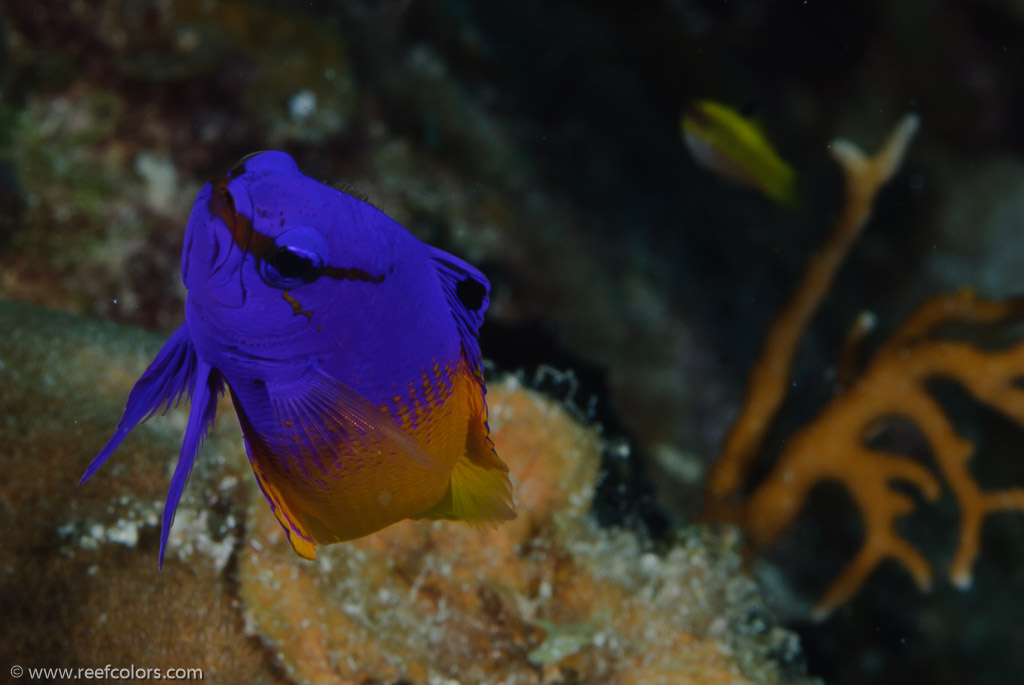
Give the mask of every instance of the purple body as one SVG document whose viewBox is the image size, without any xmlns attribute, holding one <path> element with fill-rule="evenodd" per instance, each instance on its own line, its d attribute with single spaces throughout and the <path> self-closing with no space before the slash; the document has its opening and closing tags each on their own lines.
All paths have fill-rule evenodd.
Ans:
<svg viewBox="0 0 1024 685">
<path fill-rule="evenodd" d="M 503 463 L 469 443 L 487 440 L 477 331 L 487 305 L 488 282 L 481 273 L 461 260 L 422 243 L 374 206 L 302 175 L 289 155 L 269 151 L 245 159 L 228 176 L 206 185 L 198 195 L 188 225 L 182 260 L 182 277 L 188 291 L 185 322 L 170 338 L 132 392 L 118 429 L 81 478 L 88 479 L 139 421 L 190 393 L 193 406 L 164 513 L 160 555 L 161 561 L 173 515 L 202 438 L 214 418 L 217 395 L 230 388 L 258 480 L 298 553 L 312 557 L 312 544 L 354 538 L 405 517 L 472 518 L 442 507 L 430 514 L 431 501 L 453 497 L 455 463 L 467 456 L 435 454 L 431 444 L 456 430 L 456 451 L 467 452 L 469 466 L 502 473 L 492 510 L 481 513 L 481 520 L 504 520 L 514 515 Z M 336 509 L 339 497 L 363 497 L 369 498 L 348 514 Z M 355 520 L 377 499 L 383 508 L 362 522 Z M 444 436 L 432 435 L 430 421 L 443 421 Z M 418 481 L 430 484 L 424 492 L 413 492 Z M 428 384 L 433 405 L 423 399 Z"/>
</svg>

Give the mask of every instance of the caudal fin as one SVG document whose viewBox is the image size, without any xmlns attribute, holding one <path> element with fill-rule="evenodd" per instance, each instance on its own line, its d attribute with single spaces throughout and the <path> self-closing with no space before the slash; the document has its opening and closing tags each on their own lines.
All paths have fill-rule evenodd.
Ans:
<svg viewBox="0 0 1024 685">
<path fill-rule="evenodd" d="M 468 391 L 470 419 L 465 452 L 457 461 L 451 476 L 450 489 L 444 498 L 431 509 L 415 518 L 461 520 L 478 525 L 494 525 L 516 518 L 516 513 L 507 466 L 498 456 L 489 437 L 486 406 L 483 394 L 474 375 L 464 368 L 460 382 L 472 384 Z"/>
</svg>

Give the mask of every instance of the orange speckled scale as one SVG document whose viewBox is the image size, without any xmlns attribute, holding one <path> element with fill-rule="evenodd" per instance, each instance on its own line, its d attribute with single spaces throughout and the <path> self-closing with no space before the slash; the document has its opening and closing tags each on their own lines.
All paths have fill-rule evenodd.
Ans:
<svg viewBox="0 0 1024 685">
<path fill-rule="evenodd" d="M 460 507 L 455 503 L 464 502 L 468 476 L 479 470 L 496 470 L 499 486 L 508 471 L 494 453 L 487 432 L 481 387 L 475 373 L 462 362 L 457 371 L 442 377 L 441 396 L 424 405 L 413 394 L 394 411 L 402 419 L 401 426 L 415 442 L 407 452 L 390 447 L 370 430 L 357 440 L 349 430 L 333 434 L 327 429 L 319 429 L 315 440 L 308 440 L 308 433 L 296 432 L 284 443 L 270 444 L 256 435 L 243 421 L 255 475 L 296 552 L 309 559 L 315 556 L 314 544 L 327 544 L 360 537 L 403 518 L 452 518 L 497 521 L 513 516 L 510 493 L 504 490 L 498 506 L 481 508 L 480 502 Z M 295 416 L 281 424 L 323 426 L 329 423 L 323 416 L 302 416 L 300 409 Z M 274 455 L 291 452 L 297 458 L 283 461 Z M 383 409 L 379 419 L 395 425 Z M 277 404 L 282 407 L 294 406 L 282 397 Z M 481 481 L 479 473 L 469 480 Z M 304 442 L 303 450 L 295 451 Z"/>
</svg>

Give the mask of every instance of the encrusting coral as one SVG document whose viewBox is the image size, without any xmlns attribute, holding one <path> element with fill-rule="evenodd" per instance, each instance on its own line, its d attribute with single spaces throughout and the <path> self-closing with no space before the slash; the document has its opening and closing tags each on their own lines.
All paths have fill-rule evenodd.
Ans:
<svg viewBox="0 0 1024 685">
<path fill-rule="evenodd" d="M 117 422 L 128 390 L 160 346 L 162 336 L 0 299 L 0 496 L 7 523 L 0 530 L 6 562 L 0 565 L 0 658 L 24 666 L 95 667 L 102 664 L 202 668 L 207 680 L 235 683 L 329 682 L 482 683 L 805 683 L 797 637 L 773 625 L 753 581 L 742 573 L 736 535 L 693 528 L 663 554 L 653 554 L 633 532 L 600 529 L 587 514 L 601 466 L 598 432 L 577 422 L 558 404 L 510 379 L 489 383 L 490 420 L 496 447 L 512 468 L 520 517 L 494 530 L 447 522 L 403 522 L 361 540 L 325 548 L 312 563 L 295 556 L 252 478 L 235 422 L 218 421 L 197 461 L 180 507 L 162 572 L 157 567 L 160 514 L 188 410 L 182 406 L 147 422 L 127 439 L 104 487 L 75 485 L 78 475 Z"/>
<path fill-rule="evenodd" d="M 161 338 L 149 333 L 0 299 L 0 506 L 5 520 L 0 529 L 0 546 L 4 551 L 0 574 L 0 660 L 25 667 L 101 668 L 106 664 L 155 668 L 200 667 L 207 681 L 259 685 L 283 682 L 268 666 L 259 643 L 244 635 L 229 569 L 239 526 L 236 512 L 244 511 L 248 491 L 239 485 L 247 467 L 235 426 L 222 421 L 206 443 L 203 462 L 192 473 L 193 494 L 187 494 L 177 522 L 173 561 L 158 571 L 154 547 L 159 535 L 159 515 L 167 486 L 169 458 L 176 454 L 183 418 L 180 410 L 152 419 L 124 443 L 130 458 L 113 465 L 105 487 L 77 487 L 76 474 L 119 417 L 127 391 L 159 347 Z"/>
<path fill-rule="evenodd" d="M 984 300 L 968 290 L 931 299 L 893 334 L 859 375 L 812 422 L 790 436 L 769 473 L 747 494 L 750 470 L 784 396 L 798 339 L 819 305 L 844 254 L 868 218 L 875 193 L 897 168 L 917 122 L 907 117 L 876 157 L 866 158 L 848 143 L 832 146 L 847 178 L 846 208 L 828 245 L 815 257 L 796 295 L 772 325 L 750 379 L 746 400 L 710 476 L 705 517 L 740 523 L 756 546 L 770 546 L 795 519 L 815 485 L 836 481 L 848 490 L 865 524 L 862 547 L 816 604 L 812 615 L 821 619 L 851 598 L 880 563 L 890 558 L 904 566 L 922 590 L 930 588 L 933 570 L 923 555 L 897 531 L 897 521 L 914 510 L 914 499 L 892 486 L 896 483 L 910 484 L 932 502 L 940 496 L 942 485 L 932 472 L 913 458 L 880 450 L 869 444 L 874 431 L 885 419 L 900 418 L 911 421 L 925 437 L 939 471 L 961 507 L 959 539 L 948 577 L 956 586 L 969 587 L 984 518 L 997 511 L 1024 511 L 1024 488 L 983 491 L 967 467 L 975 445 L 957 433 L 952 422 L 929 391 L 927 383 L 939 377 L 957 382 L 979 401 L 1024 427 L 1024 389 L 1015 382 L 1024 375 L 1024 340 L 1007 349 L 989 351 L 966 342 L 938 337 L 938 328 L 954 324 L 980 326 L 1024 319 L 1024 298 L 999 302 Z M 839 366 L 844 376 L 849 375 L 851 352 L 871 323 L 860 319 L 848 337 Z"/>
<path fill-rule="evenodd" d="M 574 422 L 558 404 L 520 386 L 513 378 L 490 386 L 488 398 L 495 445 L 512 472 L 520 517 L 493 530 L 448 523 L 401 522 L 371 536 L 322 550 L 313 565 L 292 555 L 275 519 L 261 506 L 250 512 L 247 546 L 240 554 L 239 576 L 248 629 L 266 644 L 288 677 L 300 682 L 454 682 L 521 683 L 591 682 L 614 683 L 775 683 L 788 679 L 772 656 L 793 655 L 794 637 L 782 629 L 766 629 L 753 583 L 737 573 L 741 559 L 728 541 L 697 530 L 662 557 L 648 552 L 633 533 L 599 529 L 587 515 L 600 463 L 597 433 Z"/>
</svg>

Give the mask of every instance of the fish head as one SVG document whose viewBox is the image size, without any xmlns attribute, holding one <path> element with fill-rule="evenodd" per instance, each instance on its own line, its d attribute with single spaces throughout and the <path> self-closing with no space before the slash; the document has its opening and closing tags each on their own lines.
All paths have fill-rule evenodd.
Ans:
<svg viewBox="0 0 1024 685">
<path fill-rule="evenodd" d="M 227 347 L 238 353 L 260 354 L 261 358 L 296 358 L 329 349 L 336 316 L 345 314 L 347 301 L 355 308 L 358 299 L 366 300 L 366 283 L 380 283 L 391 258 L 387 242 L 369 229 L 366 212 L 379 212 L 371 206 L 302 174 L 293 159 L 283 152 L 261 152 L 243 159 L 229 174 L 206 185 L 198 195 L 189 220 L 182 259 L 182 277 L 188 293 L 187 316 L 198 346 L 212 353 Z"/>
</svg>

